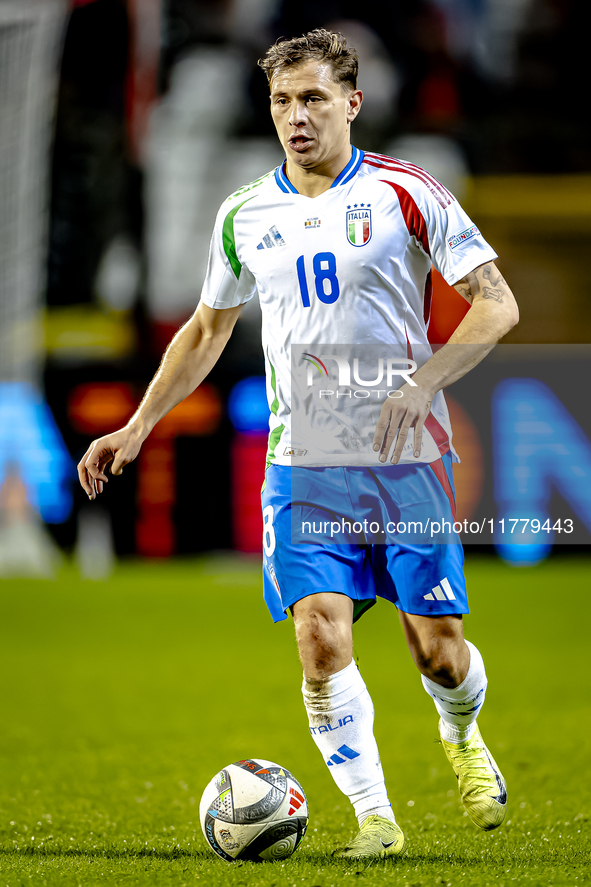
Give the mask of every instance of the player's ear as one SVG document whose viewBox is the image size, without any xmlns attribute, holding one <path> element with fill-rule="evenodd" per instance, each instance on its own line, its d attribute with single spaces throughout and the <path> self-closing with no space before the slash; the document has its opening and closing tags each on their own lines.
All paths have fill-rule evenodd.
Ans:
<svg viewBox="0 0 591 887">
<path fill-rule="evenodd" d="M 363 99 L 363 94 L 361 90 L 353 90 L 348 97 L 347 114 L 347 119 L 350 124 L 355 119 L 360 110 Z"/>
</svg>

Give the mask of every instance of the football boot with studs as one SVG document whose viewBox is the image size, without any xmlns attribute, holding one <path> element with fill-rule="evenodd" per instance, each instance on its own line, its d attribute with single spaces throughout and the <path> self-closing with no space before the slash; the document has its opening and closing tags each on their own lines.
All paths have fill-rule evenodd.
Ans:
<svg viewBox="0 0 591 887">
<path fill-rule="evenodd" d="M 339 858 L 359 859 L 368 858 L 384 858 L 399 855 L 403 850 L 405 841 L 403 832 L 395 822 L 377 815 L 369 815 L 363 822 L 358 833 L 348 846 L 334 851 L 333 856 Z"/>
<path fill-rule="evenodd" d="M 445 753 L 456 775 L 461 799 L 465 809 L 469 816 L 476 825 L 486 831 L 494 829 L 501 825 L 505 817 L 507 806 L 507 794 L 505 782 L 499 769 L 483 741 L 477 725 L 472 735 L 468 740 L 456 743 L 441 740 Z"/>
</svg>

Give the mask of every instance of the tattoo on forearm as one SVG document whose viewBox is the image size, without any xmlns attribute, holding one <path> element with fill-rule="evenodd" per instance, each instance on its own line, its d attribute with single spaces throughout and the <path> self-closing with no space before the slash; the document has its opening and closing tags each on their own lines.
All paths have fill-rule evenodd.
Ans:
<svg viewBox="0 0 591 887">
<path fill-rule="evenodd" d="M 500 271 L 492 264 L 485 264 L 482 269 L 482 273 L 484 278 L 490 281 L 492 287 L 497 287 L 501 283 L 506 285 L 506 281 Z"/>
<path fill-rule="evenodd" d="M 468 300 L 471 303 L 474 296 L 478 291 L 480 287 L 479 280 L 475 272 L 471 272 L 467 274 L 465 279 L 467 284 L 468 290 Z"/>
<path fill-rule="evenodd" d="M 503 302 L 503 292 L 498 289 L 493 289 L 489 287 L 483 287 L 483 299 L 492 299 L 498 302 Z"/>
<path fill-rule="evenodd" d="M 504 293 L 503 286 L 507 286 L 506 282 L 503 276 L 493 263 L 487 263 L 474 272 L 470 272 L 463 280 L 455 284 L 456 291 L 471 303 L 474 295 L 481 292 L 484 299 L 491 299 L 498 302 L 504 302 Z M 490 286 L 485 286 L 483 280 L 489 282 Z"/>
</svg>

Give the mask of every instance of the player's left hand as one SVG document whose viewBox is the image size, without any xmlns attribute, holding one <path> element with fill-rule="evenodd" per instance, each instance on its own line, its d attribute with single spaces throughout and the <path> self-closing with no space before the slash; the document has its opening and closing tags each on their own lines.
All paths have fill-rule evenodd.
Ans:
<svg viewBox="0 0 591 887">
<path fill-rule="evenodd" d="M 381 409 L 380 417 L 377 424 L 373 444 L 373 450 L 379 453 L 379 462 L 386 462 L 393 443 L 397 435 L 396 445 L 390 460 L 392 464 L 398 464 L 410 430 L 414 428 L 413 454 L 415 458 L 419 458 L 421 452 L 422 436 L 424 424 L 430 412 L 433 396 L 432 392 L 419 386 L 411 386 L 407 384 L 400 389 L 402 396 L 397 398 L 387 398 Z"/>
</svg>

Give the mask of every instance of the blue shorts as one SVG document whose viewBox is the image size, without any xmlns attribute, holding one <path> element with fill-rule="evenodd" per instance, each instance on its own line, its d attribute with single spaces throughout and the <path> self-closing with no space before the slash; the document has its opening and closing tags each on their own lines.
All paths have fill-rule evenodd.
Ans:
<svg viewBox="0 0 591 887">
<path fill-rule="evenodd" d="M 405 613 L 429 616 L 469 613 L 463 569 L 463 550 L 457 534 L 449 533 L 445 542 L 425 544 L 426 537 L 405 531 L 414 523 L 438 520 L 454 524 L 455 510 L 451 457 L 448 452 L 437 463 L 399 466 L 294 468 L 272 465 L 268 469 L 262 495 L 264 530 L 263 582 L 265 600 L 275 622 L 285 619 L 287 610 L 306 595 L 324 592 L 343 593 L 354 601 L 354 621 L 380 597 L 392 602 Z"/>
</svg>

